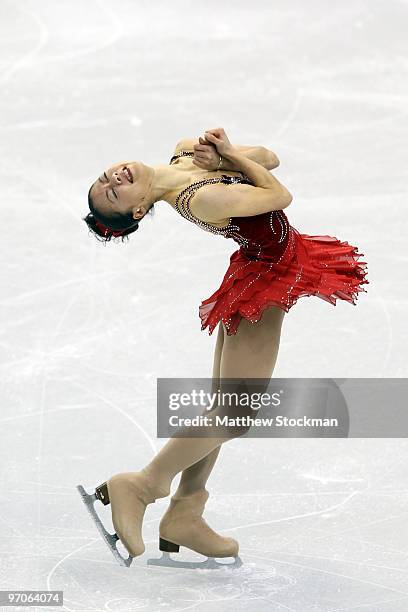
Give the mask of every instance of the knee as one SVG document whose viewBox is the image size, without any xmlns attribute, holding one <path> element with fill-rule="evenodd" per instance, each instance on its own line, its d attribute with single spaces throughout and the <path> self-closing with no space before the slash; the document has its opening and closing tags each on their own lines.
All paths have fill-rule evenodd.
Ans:
<svg viewBox="0 0 408 612">
<path fill-rule="evenodd" d="M 218 407 L 210 412 L 209 415 L 212 419 L 211 428 L 212 436 L 233 439 L 245 436 L 251 428 L 251 417 L 256 417 L 258 411 L 256 410 L 246 408 L 233 410 L 218 406 Z"/>
</svg>

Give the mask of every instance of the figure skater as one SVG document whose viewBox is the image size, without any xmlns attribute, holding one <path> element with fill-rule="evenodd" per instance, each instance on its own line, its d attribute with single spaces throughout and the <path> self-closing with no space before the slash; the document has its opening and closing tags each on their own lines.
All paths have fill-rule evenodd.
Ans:
<svg viewBox="0 0 408 612">
<path fill-rule="evenodd" d="M 230 263 L 219 288 L 199 306 L 200 327 L 211 335 L 218 324 L 212 376 L 215 389 L 223 379 L 257 378 L 270 379 L 276 363 L 284 315 L 302 296 L 315 296 L 335 305 L 338 298 L 355 305 L 358 292 L 365 291 L 367 263 L 358 261 L 361 255 L 356 247 L 330 236 L 301 234 L 290 225 L 284 211 L 292 202 L 292 193 L 269 171 L 280 165 L 277 156 L 264 147 L 232 146 L 223 128 L 207 130 L 204 138 L 180 141 L 168 165 L 149 166 L 139 161 L 120 162 L 110 167 L 93 183 L 88 194 L 89 212 L 84 220 L 97 239 L 106 242 L 117 238 L 123 240 L 138 229 L 143 218 L 152 212 L 156 202 L 165 201 L 181 216 L 205 230 L 234 240 L 240 247 L 231 255 Z M 208 557 L 238 557 L 239 544 L 235 539 L 218 534 L 206 522 L 202 515 L 209 495 L 206 484 L 224 442 L 243 434 L 244 428 L 222 436 L 215 430 L 210 434 L 199 427 L 184 428 L 186 437 L 171 438 L 146 466 L 135 472 L 116 474 L 96 488 L 92 497 L 79 484 L 78 488 L 96 521 L 93 503 L 98 500 L 111 505 L 112 519 L 116 534 L 109 542 L 99 520 L 98 526 L 119 562 L 129 565 L 133 557 L 141 555 L 145 549 L 142 534 L 142 523 L 147 505 L 169 495 L 173 478 L 181 472 L 179 484 L 159 525 L 159 546 L 161 551 L 176 552 L 183 546 Z M 129 559 L 124 561 L 114 545 L 119 538 L 129 553 Z"/>
</svg>

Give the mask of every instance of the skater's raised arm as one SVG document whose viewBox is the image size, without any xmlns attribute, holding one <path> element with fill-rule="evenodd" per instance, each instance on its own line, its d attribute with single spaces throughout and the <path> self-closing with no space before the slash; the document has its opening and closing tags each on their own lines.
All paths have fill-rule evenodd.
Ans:
<svg viewBox="0 0 408 612">
<path fill-rule="evenodd" d="M 229 171 L 238 171 L 234 163 L 223 157 L 221 165 L 218 169 L 220 158 L 214 145 L 200 137 L 199 139 L 182 139 L 177 143 L 175 154 L 180 150 L 189 150 L 194 151 L 194 156 L 193 163 L 197 166 L 207 170 L 212 171 L 217 169 Z M 272 151 L 263 146 L 235 145 L 233 146 L 242 153 L 246 157 L 260 164 L 266 169 L 271 170 L 279 166 L 280 161 L 277 155 Z"/>
<path fill-rule="evenodd" d="M 291 202 L 292 197 L 288 190 L 267 170 L 261 165 L 247 158 L 231 144 L 223 128 L 217 128 L 205 132 L 205 138 L 216 147 L 218 154 L 234 163 L 238 170 L 247 175 L 256 187 L 273 190 L 277 196 L 282 197 L 286 200 L 289 198 Z"/>
<path fill-rule="evenodd" d="M 267 170 L 259 164 L 245 157 L 228 142 L 227 138 L 223 141 L 223 133 L 219 130 L 219 134 L 222 138 L 218 138 L 213 133 L 206 132 L 206 138 L 216 145 L 218 153 L 233 162 L 239 170 L 249 178 L 253 185 L 238 184 L 234 185 L 226 185 L 220 184 L 211 186 L 211 190 L 202 189 L 196 198 L 196 212 L 208 221 L 213 222 L 224 220 L 229 217 L 240 217 L 253 216 L 276 210 L 281 210 L 287 207 L 292 201 L 292 195 L 282 183 Z"/>
</svg>

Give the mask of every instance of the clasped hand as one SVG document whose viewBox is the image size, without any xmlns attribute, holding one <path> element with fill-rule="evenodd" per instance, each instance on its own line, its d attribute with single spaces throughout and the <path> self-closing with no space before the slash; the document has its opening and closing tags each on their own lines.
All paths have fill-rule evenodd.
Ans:
<svg viewBox="0 0 408 612">
<path fill-rule="evenodd" d="M 194 144 L 194 152 L 193 163 L 197 166 L 208 171 L 212 171 L 217 170 L 220 161 L 220 157 L 226 154 L 231 147 L 230 141 L 222 128 L 214 128 L 216 129 L 205 131 L 205 138 L 199 137 L 199 144 Z"/>
<path fill-rule="evenodd" d="M 216 170 L 219 164 L 220 157 L 215 146 L 205 139 L 199 136 L 199 144 L 194 144 L 194 151 L 193 164 L 200 168 L 205 170 L 210 171 Z"/>
</svg>

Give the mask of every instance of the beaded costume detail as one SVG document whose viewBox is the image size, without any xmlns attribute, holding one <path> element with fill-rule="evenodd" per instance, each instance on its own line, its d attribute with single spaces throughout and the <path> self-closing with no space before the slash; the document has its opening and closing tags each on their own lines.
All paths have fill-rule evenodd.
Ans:
<svg viewBox="0 0 408 612">
<path fill-rule="evenodd" d="M 337 298 L 355 304 L 359 292 L 367 292 L 360 286 L 367 283 L 367 263 L 357 261 L 362 255 L 357 248 L 330 236 L 312 236 L 301 234 L 289 224 L 287 217 L 283 210 L 272 211 L 248 217 L 231 217 L 225 227 L 217 227 L 196 217 L 190 209 L 191 200 L 202 185 L 221 183 L 228 184 L 253 184 L 246 175 L 241 172 L 241 176 L 229 176 L 224 174 L 192 183 L 176 197 L 175 208 L 181 216 L 205 230 L 235 241 L 241 247 L 230 256 L 230 264 L 218 289 L 198 307 L 203 331 L 207 326 L 210 335 L 221 320 L 224 324 L 228 335 L 236 334 L 240 321 L 244 318 L 254 323 L 260 320 L 265 309 L 274 305 L 288 312 L 301 296 L 316 296 L 336 306 Z M 193 151 L 182 150 L 171 158 L 170 165 L 181 156 L 195 156 Z"/>
</svg>

